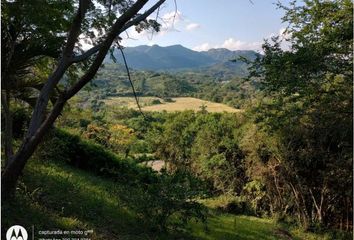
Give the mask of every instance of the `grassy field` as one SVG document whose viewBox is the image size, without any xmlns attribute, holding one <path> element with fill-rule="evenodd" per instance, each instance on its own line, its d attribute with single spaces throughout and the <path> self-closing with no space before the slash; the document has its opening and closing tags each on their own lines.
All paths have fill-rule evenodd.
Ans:
<svg viewBox="0 0 354 240">
<path fill-rule="evenodd" d="M 126 107 L 130 108 L 137 109 L 137 106 L 136 101 L 134 97 L 111 97 L 109 98 L 104 100 L 105 104 L 109 106 L 118 107 Z M 163 100 L 159 98 L 155 97 L 139 97 L 139 102 L 142 108 L 143 107 L 152 105 L 153 100 L 161 100 L 159 101 L 163 102 Z"/>
<path fill-rule="evenodd" d="M 195 98 L 189 97 L 182 97 L 172 98 L 172 102 L 165 102 L 163 99 L 155 97 L 139 97 L 139 101 L 143 111 L 164 111 L 171 112 L 188 110 L 197 111 L 201 111 L 201 106 L 205 105 L 208 112 L 238 112 L 242 110 L 236 109 L 221 103 L 215 103 Z M 120 107 L 127 106 L 125 107 L 137 109 L 137 107 L 134 97 L 115 97 L 104 100 L 105 104 L 109 106 Z M 161 102 L 159 104 L 153 104 L 153 100 Z"/>
<path fill-rule="evenodd" d="M 67 165 L 63 163 L 42 162 L 31 159 L 24 172 L 16 199 L 10 203 L 3 203 L 2 210 L 2 235 L 10 225 L 17 223 L 28 229 L 34 227 L 35 231 L 42 230 L 75 230 L 79 229 L 88 230 L 93 230 L 93 234 L 89 235 L 92 240 L 103 239 L 137 240 L 142 239 L 190 239 L 211 240 L 215 239 L 230 240 L 238 239 L 253 240 L 263 239 L 267 240 L 286 239 L 318 239 L 328 239 L 321 236 L 299 232 L 289 237 L 287 229 L 282 229 L 273 220 L 246 216 L 240 216 L 229 214 L 223 214 L 211 209 L 206 225 L 192 221 L 184 234 L 159 234 L 147 231 L 139 222 L 134 212 L 119 199 L 123 189 L 121 185 Z"/>
</svg>

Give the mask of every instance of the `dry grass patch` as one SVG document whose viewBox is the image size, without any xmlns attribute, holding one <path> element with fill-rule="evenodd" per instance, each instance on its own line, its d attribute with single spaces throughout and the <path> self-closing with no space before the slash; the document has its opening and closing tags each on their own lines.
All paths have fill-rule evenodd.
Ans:
<svg viewBox="0 0 354 240">
<path fill-rule="evenodd" d="M 104 100 L 105 104 L 109 106 L 118 107 L 126 107 L 130 108 L 137 109 L 137 107 L 136 102 L 134 97 L 111 97 L 109 98 Z M 160 100 L 160 102 L 163 102 L 163 100 L 159 98 L 155 97 L 139 97 L 139 102 L 142 107 L 152 105 L 154 100 Z"/>
<path fill-rule="evenodd" d="M 182 97 L 172 98 L 172 102 L 165 102 L 163 99 L 155 97 L 139 97 L 139 101 L 143 111 L 163 111 L 172 112 L 189 110 L 196 111 L 201 111 L 201 106 L 205 105 L 208 112 L 238 112 L 243 111 L 240 109 L 236 109 L 221 103 L 216 103 L 196 98 L 188 97 Z M 110 106 L 119 107 L 126 107 L 130 108 L 137 109 L 136 103 L 134 97 L 116 97 L 105 100 L 105 103 Z M 153 104 L 153 100 L 159 100 L 162 104 Z"/>
</svg>

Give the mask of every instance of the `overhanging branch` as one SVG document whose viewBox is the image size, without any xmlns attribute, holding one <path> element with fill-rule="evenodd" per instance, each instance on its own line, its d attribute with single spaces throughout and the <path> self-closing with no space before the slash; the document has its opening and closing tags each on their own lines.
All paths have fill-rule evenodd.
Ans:
<svg viewBox="0 0 354 240">
<path fill-rule="evenodd" d="M 34 109 L 32 115 L 31 121 L 26 135 L 26 139 L 31 138 L 37 131 L 40 126 L 49 101 L 50 95 L 55 87 L 71 64 L 69 60 L 72 54 L 74 46 L 80 33 L 81 25 L 88 7 L 90 0 L 80 0 L 78 10 L 74 18 L 68 35 L 68 39 L 63 51 L 63 55 L 57 66 L 57 67 L 53 73 L 48 79 L 41 90 L 39 95 Z"/>
<path fill-rule="evenodd" d="M 158 2 L 149 9 L 144 12 L 144 13 L 137 16 L 133 19 L 132 20 L 127 22 L 120 30 L 117 35 L 117 36 L 121 33 L 125 31 L 129 28 L 139 23 L 144 20 L 162 5 L 166 0 L 159 0 Z M 71 63 L 75 63 L 83 61 L 87 59 L 99 51 L 103 44 L 104 43 L 101 43 L 91 48 L 84 53 L 75 57 L 71 58 Z"/>
</svg>

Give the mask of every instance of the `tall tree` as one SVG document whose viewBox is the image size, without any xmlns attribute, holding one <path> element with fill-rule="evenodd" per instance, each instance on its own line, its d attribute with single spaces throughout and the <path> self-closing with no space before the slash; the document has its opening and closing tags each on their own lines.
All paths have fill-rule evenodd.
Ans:
<svg viewBox="0 0 354 240">
<path fill-rule="evenodd" d="M 40 90 L 43 85 L 45 74 L 50 71 L 49 59 L 55 59 L 59 57 L 61 45 L 65 42 L 65 37 L 61 35 L 70 25 L 70 16 L 74 13 L 73 2 L 67 1 L 61 3 L 50 1 L 16 1 L 14 2 L 2 2 L 2 25 L 1 29 L 2 37 L 2 49 L 1 53 L 2 61 L 1 75 L 2 93 L 2 101 L 3 113 L 5 121 L 5 165 L 13 153 L 12 144 L 12 116 L 11 101 L 14 99 L 20 100 L 34 106 L 36 93 L 35 89 Z M 49 10 L 53 11 L 51 15 L 47 14 Z"/>
<path fill-rule="evenodd" d="M 11 82 L 10 76 L 19 76 L 15 74 L 10 74 L 14 69 L 13 61 L 20 58 L 22 52 L 32 53 L 32 59 L 48 55 L 40 48 L 37 53 L 28 52 L 29 43 L 37 43 L 41 48 L 51 45 L 52 41 L 59 46 L 52 47 L 54 51 L 59 51 L 57 62 L 52 72 L 46 80 L 39 93 L 27 132 L 19 148 L 15 154 L 8 150 L 8 162 L 2 173 L 2 195 L 4 199 L 11 195 L 15 187 L 18 178 L 25 165 L 46 133 L 60 114 L 66 102 L 84 87 L 94 77 L 111 47 L 120 40 L 119 35 L 129 28 L 134 26 L 139 29 L 152 27 L 155 31 L 159 29 L 159 24 L 155 21 L 146 18 L 160 7 L 166 0 L 151 1 L 152 5 L 146 8 L 148 0 L 138 0 L 134 1 L 128 0 L 98 0 L 94 2 L 87 0 L 77 1 L 47 1 L 42 6 L 41 1 L 34 1 L 41 11 L 35 10 L 28 12 L 27 6 L 30 10 L 32 2 L 20 1 L 8 1 L 2 3 L 2 7 L 5 11 L 6 23 L 10 27 L 5 27 L 1 37 L 5 43 L 2 53 L 7 53 L 2 70 L 2 78 Z M 55 102 L 50 107 L 49 102 L 51 96 L 65 75 L 68 79 L 66 86 L 60 93 Z M 86 51 L 82 51 L 80 40 L 82 38 L 92 42 L 94 46 Z M 70 72 L 73 68 L 86 65 L 81 76 L 73 76 Z M 66 32 L 49 20 L 47 25 L 44 20 L 49 18 L 62 20 L 62 25 Z M 12 8 L 27 9 L 23 19 L 14 11 L 6 11 Z M 47 17 L 43 19 L 38 13 L 46 12 Z M 66 23 L 63 19 L 67 20 L 71 23 L 68 31 Z M 43 41 L 36 42 L 35 35 Z M 18 48 L 21 43 L 24 49 Z M 145 6 L 145 11 L 140 12 Z M 61 43 L 60 39 L 64 39 Z"/>
<path fill-rule="evenodd" d="M 315 0 L 299 5 L 294 2 L 288 7 L 281 6 L 287 11 L 284 20 L 288 22 L 287 37 L 290 43 L 290 50 L 282 50 L 280 38 L 275 38 L 273 43 L 267 41 L 263 47 L 265 55 L 253 64 L 253 74 L 261 79 L 262 85 L 267 99 L 257 110 L 257 121 L 263 123 L 269 133 L 278 136 L 282 145 L 281 153 L 276 162 L 277 167 L 272 169 L 272 176 L 277 177 L 277 181 L 286 191 L 275 193 L 284 197 L 291 194 L 301 221 L 305 225 L 316 223 L 335 225 L 346 217 L 347 224 L 352 220 L 347 216 L 352 216 L 352 170 L 352 143 L 353 103 L 352 99 L 353 55 L 353 8 L 352 1 L 346 0 L 333 1 L 327 0 Z M 288 201 L 284 206 L 284 211 L 289 211 Z"/>
</svg>

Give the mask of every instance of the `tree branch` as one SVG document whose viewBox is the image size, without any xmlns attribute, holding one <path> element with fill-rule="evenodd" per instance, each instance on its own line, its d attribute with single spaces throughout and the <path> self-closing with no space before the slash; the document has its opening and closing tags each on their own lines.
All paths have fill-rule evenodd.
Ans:
<svg viewBox="0 0 354 240">
<path fill-rule="evenodd" d="M 81 62 L 87 59 L 97 52 L 98 52 L 102 45 L 103 44 L 98 44 L 100 45 L 97 45 L 91 48 L 82 54 L 71 58 L 70 62 L 72 63 L 76 63 Z"/>
<path fill-rule="evenodd" d="M 49 101 L 50 95 L 57 84 L 60 80 L 71 63 L 68 60 L 72 54 L 75 44 L 80 33 L 81 26 L 84 16 L 89 4 L 89 0 L 80 0 L 79 7 L 77 12 L 74 18 L 73 23 L 69 32 L 68 37 L 67 43 L 63 51 L 63 56 L 59 62 L 57 67 L 53 74 L 49 77 L 47 81 L 44 85 L 39 95 L 34 109 L 29 127 L 26 138 L 31 138 L 35 133 L 40 126 L 44 116 L 43 116 L 46 109 Z"/>
<path fill-rule="evenodd" d="M 9 164 L 2 173 L 1 189 L 3 199 L 9 196 L 15 188 L 18 178 L 26 163 L 35 150 L 45 134 L 52 125 L 59 115 L 68 99 L 75 95 L 81 88 L 95 76 L 113 42 L 126 25 L 129 20 L 135 17 L 137 14 L 149 0 L 138 0 L 124 13 L 116 21 L 100 46 L 97 54 L 87 72 L 67 91 L 62 93 L 56 101 L 52 108 L 50 113 L 45 117 L 44 111 L 46 110 L 51 93 L 68 68 L 72 64 L 71 56 L 81 28 L 81 24 L 84 18 L 85 12 L 89 3 L 88 0 L 80 0 L 79 9 L 72 26 L 68 35 L 68 40 L 63 52 L 63 56 L 52 75 L 48 79 L 41 91 L 35 106 L 28 131 L 21 145 Z M 160 0 L 161 4 L 165 1 Z"/>
<path fill-rule="evenodd" d="M 135 16 L 139 11 L 147 2 L 149 0 L 138 0 L 133 6 L 117 19 L 111 30 L 107 35 L 105 40 L 101 44 L 97 55 L 94 61 L 86 73 L 68 90 L 66 94 L 66 98 L 69 99 L 73 96 L 87 83 L 93 78 L 101 65 L 107 53 L 113 42 L 116 38 L 121 32 L 125 31 L 127 26 L 132 26 L 134 21 L 136 23 L 145 19 L 142 16 L 146 17 L 159 7 L 166 0 L 160 0 L 152 7 L 143 14 L 138 16 L 133 21 L 128 21 Z"/>
<path fill-rule="evenodd" d="M 68 35 L 66 47 L 64 49 L 63 53 L 63 57 L 71 58 L 75 44 L 80 33 L 81 25 L 82 22 L 85 16 L 85 14 L 91 1 L 89 0 L 80 0 L 79 3 L 79 8 L 71 26 L 71 28 Z"/>
<path fill-rule="evenodd" d="M 122 29 L 119 33 L 120 33 L 126 30 L 134 25 L 135 25 L 144 20 L 156 10 L 167 0 L 159 0 L 158 2 L 149 9 L 142 14 L 137 16 L 137 17 L 128 22 L 124 25 Z"/>
<path fill-rule="evenodd" d="M 98 53 L 94 61 L 88 70 L 74 86 L 67 91 L 61 94 L 54 105 L 51 111 L 44 121 L 40 121 L 40 126 L 33 130 L 32 135 L 28 135 L 21 146 L 19 151 L 16 155 L 17 158 L 22 158 L 26 159 L 34 152 L 35 148 L 41 140 L 46 132 L 54 122 L 61 112 L 64 106 L 68 99 L 75 95 L 82 87 L 94 77 L 96 73 L 103 61 L 113 41 L 117 35 L 119 31 L 130 18 L 132 17 L 146 4 L 147 0 L 138 0 L 135 4 L 116 21 L 111 30 L 107 36 L 105 40 L 101 45 Z"/>
<path fill-rule="evenodd" d="M 142 14 L 139 15 L 132 20 L 127 22 L 121 29 L 117 34 L 117 36 L 121 33 L 125 31 L 129 28 L 135 25 L 144 20 L 162 5 L 166 0 L 159 0 L 158 2 L 149 9 Z M 102 47 L 103 43 L 102 43 L 95 46 L 88 50 L 84 53 L 78 56 L 71 58 L 71 62 L 74 63 L 80 62 L 85 60 L 97 52 L 98 52 L 101 47 Z"/>
</svg>

